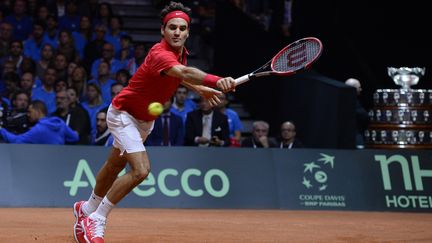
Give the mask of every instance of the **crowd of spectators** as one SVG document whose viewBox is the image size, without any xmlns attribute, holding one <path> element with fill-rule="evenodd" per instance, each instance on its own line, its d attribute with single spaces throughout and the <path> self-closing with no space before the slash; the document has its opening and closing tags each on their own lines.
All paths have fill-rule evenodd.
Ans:
<svg viewBox="0 0 432 243">
<path fill-rule="evenodd" d="M 123 23 L 121 16 L 114 15 L 110 4 L 105 2 L 69 0 L 55 0 L 37 1 L 16 0 L 0 2 L 0 141 L 12 143 L 87 144 L 112 146 L 112 139 L 106 125 L 106 111 L 113 97 L 120 92 L 143 61 L 146 55 L 147 45 L 140 43 L 134 43 L 132 37 L 122 29 Z M 208 103 L 186 87 L 180 86 L 170 102 L 165 103 L 165 111 L 155 122 L 154 130 L 147 140 L 146 145 L 159 146 L 225 146 L 238 147 L 247 145 L 242 143 L 243 126 L 237 113 L 228 107 L 228 100 L 226 96 L 221 97 L 222 103 L 219 107 L 210 107 Z M 211 27 L 212 8 L 209 4 L 196 7 L 201 19 L 208 32 Z"/>
<path fill-rule="evenodd" d="M 3 140 L 11 142 L 11 136 L 6 136 L 6 132 L 16 135 L 27 134 L 39 119 L 29 120 L 32 101 L 42 101 L 44 116 L 50 118 L 57 117 L 80 136 L 78 141 L 68 139 L 52 141 L 61 144 L 96 144 L 101 142 L 97 139 L 100 132 L 98 121 L 99 112 L 109 105 L 113 96 L 126 86 L 129 79 L 144 60 L 147 46 L 142 43 L 134 43 L 132 38 L 127 32 L 122 30 L 123 24 L 121 16 L 114 15 L 110 4 L 105 2 L 70 0 L 41 0 L 37 1 L 16 0 L 12 1 L 1 1 L 0 7 L 0 126 L 4 132 Z M 26 143 L 33 143 L 30 138 Z"/>
</svg>

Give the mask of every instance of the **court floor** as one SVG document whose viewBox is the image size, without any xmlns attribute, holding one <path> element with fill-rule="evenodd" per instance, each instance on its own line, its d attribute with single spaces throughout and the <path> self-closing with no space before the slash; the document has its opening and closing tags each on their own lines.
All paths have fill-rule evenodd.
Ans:
<svg viewBox="0 0 432 243">
<path fill-rule="evenodd" d="M 432 242 L 432 214 L 428 213 L 357 212 L 337 211 L 301 211 L 279 210 L 233 210 L 187 209 L 135 209 L 115 208 L 110 215 L 105 236 L 105 242 L 174 242 L 178 243 L 187 242 L 318 242 Z M 41 242 L 45 243 L 60 242 L 74 242 L 72 232 L 74 219 L 71 208 L 0 208 L 0 242 Z"/>
</svg>

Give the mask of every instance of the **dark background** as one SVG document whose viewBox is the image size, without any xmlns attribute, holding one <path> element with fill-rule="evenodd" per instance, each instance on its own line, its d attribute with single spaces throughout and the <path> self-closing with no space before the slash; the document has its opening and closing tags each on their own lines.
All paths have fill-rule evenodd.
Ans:
<svg viewBox="0 0 432 243">
<path fill-rule="evenodd" d="M 283 10 L 283 1 L 271 1 L 274 8 L 272 24 L 270 31 L 264 31 L 260 25 L 249 16 L 225 1 L 218 2 L 215 32 L 215 72 L 228 76 L 239 77 L 256 69 L 272 58 L 274 54 L 287 44 L 299 38 L 310 36 L 318 37 L 323 42 L 324 48 L 323 54 L 313 68 L 302 75 L 264 78 L 247 83 L 237 89 L 235 97 L 239 99 L 255 120 L 262 119 L 270 122 L 272 135 L 277 136 L 280 123 L 285 120 L 292 120 L 296 122 L 298 135 L 309 147 L 343 148 L 352 148 L 352 143 L 341 142 L 353 140 L 353 135 L 349 131 L 355 128 L 353 113 L 349 111 L 353 109 L 352 101 L 355 97 L 355 93 L 341 85 L 347 78 L 353 77 L 361 80 L 363 89 L 360 100 L 367 110 L 373 107 L 372 96 L 376 89 L 386 88 L 393 89 L 398 88 L 387 74 L 387 67 L 426 67 L 426 72 L 414 89 L 432 89 L 431 77 L 432 65 L 428 57 L 432 52 L 428 23 L 432 23 L 431 14 L 427 12 L 426 3 L 418 1 L 401 2 L 381 1 L 377 2 L 367 1 L 326 1 L 294 0 L 292 13 L 293 17 L 292 36 L 287 38 L 282 36 L 275 30 Z M 326 141 L 328 134 L 346 134 L 346 137 L 336 142 Z M 331 89 L 322 89 L 331 83 Z M 325 84 L 319 84 L 323 79 Z"/>
</svg>

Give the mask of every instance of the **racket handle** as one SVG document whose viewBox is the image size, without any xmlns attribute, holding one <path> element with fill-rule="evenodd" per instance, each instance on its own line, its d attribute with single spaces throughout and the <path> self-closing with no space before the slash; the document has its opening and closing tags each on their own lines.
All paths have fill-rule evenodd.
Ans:
<svg viewBox="0 0 432 243">
<path fill-rule="evenodd" d="M 242 76 L 234 80 L 236 84 L 236 86 L 237 86 L 250 80 L 249 76 L 251 75 L 248 74 L 243 76 Z"/>
</svg>

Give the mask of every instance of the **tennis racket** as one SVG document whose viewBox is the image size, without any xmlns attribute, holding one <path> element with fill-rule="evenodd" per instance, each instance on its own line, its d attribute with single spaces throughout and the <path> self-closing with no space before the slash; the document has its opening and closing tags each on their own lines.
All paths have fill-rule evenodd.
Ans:
<svg viewBox="0 0 432 243">
<path fill-rule="evenodd" d="M 322 52 L 323 46 L 320 40 L 314 37 L 307 37 L 298 40 L 290 44 L 285 47 L 280 51 L 269 61 L 258 69 L 250 73 L 235 79 L 236 85 L 237 86 L 250 80 L 258 77 L 272 75 L 289 76 L 294 74 L 302 70 L 308 69 L 320 56 Z"/>
</svg>

